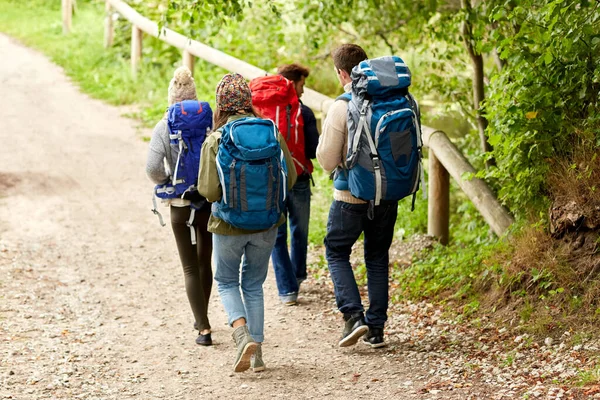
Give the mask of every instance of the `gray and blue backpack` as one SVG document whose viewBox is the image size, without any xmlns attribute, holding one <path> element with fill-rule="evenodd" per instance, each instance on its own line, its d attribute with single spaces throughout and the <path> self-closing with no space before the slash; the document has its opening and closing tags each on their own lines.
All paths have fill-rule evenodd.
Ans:
<svg viewBox="0 0 600 400">
<path fill-rule="evenodd" d="M 245 117 L 230 122 L 223 126 L 216 161 L 217 169 L 223 194 L 221 200 L 212 204 L 212 214 L 235 227 L 250 230 L 265 230 L 275 225 L 280 219 L 287 193 L 287 166 L 279 141 L 278 130 L 271 120 L 249 117 Z"/>
<path fill-rule="evenodd" d="M 337 98 L 348 102 L 348 150 L 345 168 L 339 168 L 335 173 L 334 186 L 340 190 L 349 190 L 354 197 L 370 202 L 372 206 L 378 206 L 383 201 L 396 201 L 413 194 L 412 208 L 420 180 L 425 180 L 422 165 L 422 145 L 419 108 L 417 103 L 408 91 L 411 81 L 410 71 L 402 59 L 396 56 L 387 56 L 363 61 L 352 70 L 352 91 Z"/>
<path fill-rule="evenodd" d="M 170 145 L 177 155 L 174 171 L 171 171 L 171 176 L 169 182 L 155 186 L 154 191 L 155 196 L 164 200 L 179 198 L 190 200 L 192 211 L 188 223 L 192 236 L 192 243 L 195 244 L 195 230 L 192 225 L 196 210 L 202 208 L 206 201 L 197 191 L 197 186 L 201 149 L 207 135 L 212 128 L 212 111 L 208 103 L 195 100 L 186 100 L 170 105 L 167 114 L 167 124 L 169 135 Z M 161 225 L 165 225 L 160 214 L 157 209 L 155 198 L 153 197 L 154 207 L 153 212 L 158 215 Z"/>
</svg>

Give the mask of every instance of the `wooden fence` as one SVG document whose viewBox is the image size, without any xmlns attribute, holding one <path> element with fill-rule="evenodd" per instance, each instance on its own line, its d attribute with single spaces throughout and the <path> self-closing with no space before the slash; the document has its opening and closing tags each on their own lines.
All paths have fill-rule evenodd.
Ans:
<svg viewBox="0 0 600 400">
<path fill-rule="evenodd" d="M 469 198 L 491 228 L 499 236 L 503 235 L 513 222 L 513 218 L 499 202 L 493 192 L 483 180 L 476 178 L 464 180 L 464 174 L 477 172 L 450 140 L 444 132 L 423 126 L 423 144 L 429 148 L 428 215 L 428 234 L 437 237 L 443 245 L 448 243 L 449 235 L 449 205 L 450 175 Z M 156 23 L 142 16 L 121 0 L 106 0 L 104 46 L 108 47 L 112 46 L 114 34 L 113 23 L 113 16 L 116 11 L 132 24 L 131 51 L 131 63 L 132 75 L 136 75 L 141 59 L 144 32 L 182 50 L 183 63 L 193 71 L 195 56 L 231 72 L 236 72 L 249 79 L 268 74 L 268 72 L 164 27 L 160 32 Z M 305 104 L 325 116 L 334 99 L 306 87 L 302 99 Z M 63 32 L 68 33 L 71 29 L 71 19 L 74 0 L 62 0 Z"/>
</svg>

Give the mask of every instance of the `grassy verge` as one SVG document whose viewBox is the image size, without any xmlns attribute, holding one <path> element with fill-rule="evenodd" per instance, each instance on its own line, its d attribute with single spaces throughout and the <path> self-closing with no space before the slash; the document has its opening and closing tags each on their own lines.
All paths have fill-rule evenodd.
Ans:
<svg viewBox="0 0 600 400">
<path fill-rule="evenodd" d="M 66 36 L 62 32 L 60 7 L 34 2 L 30 4 L 3 0 L 0 4 L 0 30 L 47 55 L 52 61 L 63 68 L 65 72 L 85 93 L 114 105 L 133 105 L 140 111 L 132 115 L 142 119 L 145 126 L 151 126 L 160 118 L 166 107 L 167 89 L 172 72 L 180 58 L 178 50 L 165 45 L 157 39 L 145 36 L 142 64 L 136 80 L 132 77 L 129 59 L 129 45 L 130 25 L 125 21 L 120 20 L 116 22 L 115 45 L 109 49 L 103 47 L 103 29 L 104 7 L 103 2 L 79 2 L 76 15 L 74 15 L 72 32 Z M 197 84 L 198 96 L 214 104 L 214 89 L 220 78 L 226 71 L 199 61 L 195 68 L 195 79 Z"/>
</svg>

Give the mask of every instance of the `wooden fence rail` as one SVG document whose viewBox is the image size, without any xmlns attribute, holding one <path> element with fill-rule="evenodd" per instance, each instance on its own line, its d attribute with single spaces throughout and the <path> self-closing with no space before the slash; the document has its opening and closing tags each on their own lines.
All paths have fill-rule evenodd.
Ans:
<svg viewBox="0 0 600 400">
<path fill-rule="evenodd" d="M 492 191 L 483 180 L 476 178 L 468 180 L 463 179 L 464 173 L 476 173 L 473 167 L 450 140 L 444 132 L 423 126 L 423 144 L 429 148 L 429 173 L 428 234 L 435 236 L 445 245 L 449 241 L 449 176 L 453 177 L 495 233 L 499 236 L 503 235 L 514 221 L 512 216 L 500 203 Z M 132 25 L 131 62 L 132 74 L 136 76 L 142 53 L 143 33 L 150 35 L 182 50 L 183 64 L 193 70 L 195 56 L 231 72 L 236 72 L 249 79 L 268 74 L 268 72 L 197 41 L 186 37 L 172 30 L 164 28 L 160 31 L 156 23 L 142 16 L 121 0 L 106 0 L 106 6 L 104 43 L 106 48 L 112 46 L 114 36 L 113 13 L 117 12 L 127 19 Z M 302 99 L 305 104 L 325 116 L 334 99 L 306 87 Z M 71 30 L 71 18 L 74 0 L 62 0 L 63 29 L 66 34 Z"/>
</svg>

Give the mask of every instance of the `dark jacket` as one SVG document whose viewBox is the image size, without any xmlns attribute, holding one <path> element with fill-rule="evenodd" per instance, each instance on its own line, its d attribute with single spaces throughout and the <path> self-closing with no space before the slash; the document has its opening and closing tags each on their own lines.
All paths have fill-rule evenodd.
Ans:
<svg viewBox="0 0 600 400">
<path fill-rule="evenodd" d="M 301 103 L 301 112 L 304 122 L 305 155 L 308 160 L 316 158 L 316 149 L 318 144 L 319 138 L 319 134 L 317 126 L 317 122 L 314 114 L 312 110 L 307 106 Z"/>
</svg>

